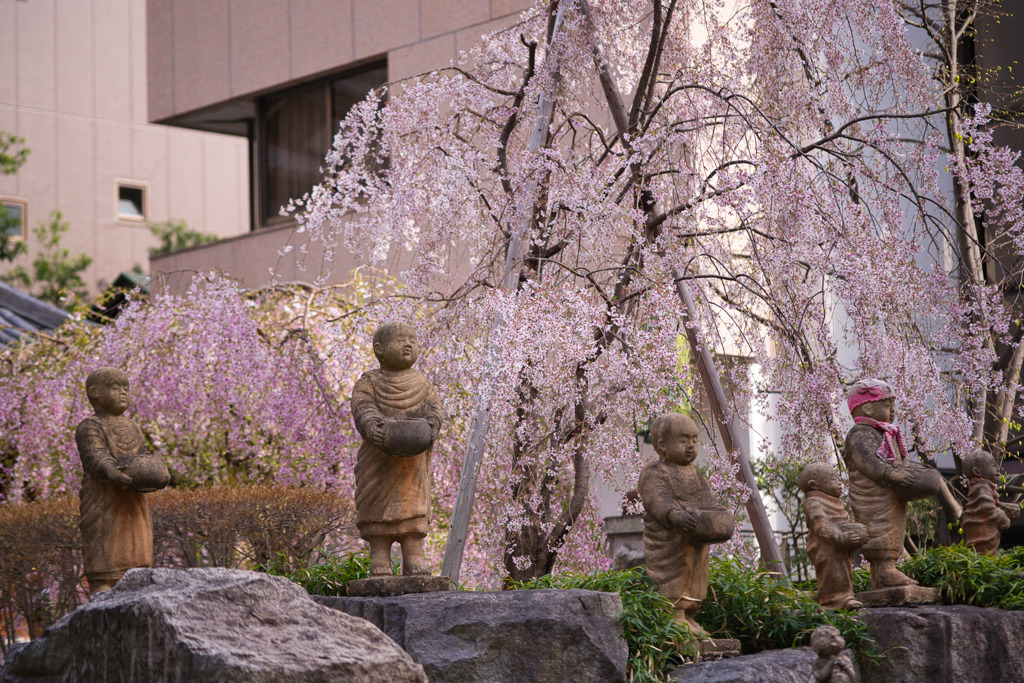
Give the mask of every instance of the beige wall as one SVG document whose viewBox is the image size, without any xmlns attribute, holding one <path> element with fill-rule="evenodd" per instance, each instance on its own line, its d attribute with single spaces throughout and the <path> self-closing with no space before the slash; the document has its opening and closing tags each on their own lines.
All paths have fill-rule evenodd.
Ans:
<svg viewBox="0 0 1024 683">
<path fill-rule="evenodd" d="M 72 226 L 63 243 L 73 252 L 84 252 L 95 258 L 85 277 L 91 289 L 109 283 L 120 272 L 148 262 L 148 248 L 156 243 L 143 222 L 117 220 L 115 199 L 117 179 L 147 186 L 148 219 L 184 218 L 194 228 L 226 236 L 248 231 L 248 150 L 244 139 L 148 124 L 146 0 L 0 0 L 0 129 L 22 136 L 31 152 L 27 163 L 14 176 L 0 176 L 0 197 L 26 200 L 28 233 L 54 210 L 60 210 Z M 35 252 L 34 238 L 29 237 L 30 254 L 17 262 L 29 264 Z"/>
<path fill-rule="evenodd" d="M 445 65 L 456 55 L 478 41 L 482 34 L 508 22 L 511 16 L 533 3 L 528 0 L 148 0 L 149 80 L 149 112 L 151 121 L 160 121 L 237 98 L 281 88 L 281 86 L 387 54 L 391 81 Z"/>
<path fill-rule="evenodd" d="M 272 282 L 283 284 L 300 282 L 314 285 L 323 278 L 330 282 L 344 281 L 353 269 L 365 263 L 365 258 L 356 256 L 340 249 L 332 261 L 325 262 L 322 247 L 312 246 L 307 254 L 299 255 L 299 236 L 295 234 L 294 226 L 281 226 L 260 230 L 209 244 L 155 257 L 150 262 L 154 289 L 182 295 L 186 292 L 196 273 L 216 270 L 226 272 L 249 288 L 259 288 Z"/>
<path fill-rule="evenodd" d="M 217 109 L 229 102 L 251 101 L 253 96 L 282 89 L 320 75 L 341 70 L 386 55 L 389 80 L 393 81 L 446 66 L 462 51 L 477 43 L 484 34 L 509 24 L 532 0 L 148 0 L 149 82 L 149 120 L 187 123 L 186 115 L 196 111 Z M 151 270 L 163 273 L 162 285 L 181 293 L 194 272 L 218 268 L 256 288 L 274 280 L 314 282 L 325 270 L 319 252 L 304 257 L 305 271 L 297 264 L 298 244 L 292 227 L 262 229 L 239 238 L 154 259 Z M 330 281 L 346 280 L 349 270 L 365 260 L 355 255 L 340 252 L 328 268 Z M 287 254 L 280 253 L 288 243 L 297 247 Z"/>
</svg>

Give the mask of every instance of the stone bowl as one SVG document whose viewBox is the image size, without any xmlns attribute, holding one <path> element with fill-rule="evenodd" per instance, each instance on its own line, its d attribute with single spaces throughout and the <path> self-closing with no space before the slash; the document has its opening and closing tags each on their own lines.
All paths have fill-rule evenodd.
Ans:
<svg viewBox="0 0 1024 683">
<path fill-rule="evenodd" d="M 170 473 L 164 461 L 157 455 L 148 453 L 123 456 L 118 459 L 119 468 L 132 478 L 132 485 L 127 488 L 132 491 L 139 493 L 146 493 L 155 491 L 166 487 L 170 481 Z"/>
<path fill-rule="evenodd" d="M 382 449 L 391 456 L 402 457 L 414 456 L 424 452 L 431 447 L 433 442 L 431 424 L 424 418 L 411 418 L 409 419 L 392 419 L 384 421 L 384 436 Z"/>
<path fill-rule="evenodd" d="M 731 510 L 725 506 L 717 505 L 702 505 L 693 510 L 698 518 L 698 526 L 691 535 L 699 543 L 720 543 L 731 539 L 735 526 L 735 521 Z"/>
</svg>

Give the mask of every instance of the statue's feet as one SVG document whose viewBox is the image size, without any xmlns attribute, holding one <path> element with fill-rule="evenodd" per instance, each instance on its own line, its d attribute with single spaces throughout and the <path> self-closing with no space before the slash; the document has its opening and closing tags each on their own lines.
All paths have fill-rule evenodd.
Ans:
<svg viewBox="0 0 1024 683">
<path fill-rule="evenodd" d="M 873 590 L 903 586 L 912 585 L 918 585 L 917 581 L 905 575 L 895 567 L 895 563 L 888 563 L 878 566 L 872 565 L 871 572 L 871 587 Z"/>
<path fill-rule="evenodd" d="M 702 627 L 693 619 L 692 615 L 686 613 L 682 611 L 676 611 L 675 620 L 679 624 L 687 626 L 694 635 L 699 636 L 709 636 L 706 630 Z"/>
<path fill-rule="evenodd" d="M 848 598 L 842 606 L 842 609 L 847 610 L 855 610 L 860 609 L 864 606 L 862 602 L 853 597 Z"/>
<path fill-rule="evenodd" d="M 431 573 L 430 569 L 421 562 L 408 562 L 403 564 L 403 575 L 412 576 L 417 576 L 430 575 Z"/>
<path fill-rule="evenodd" d="M 375 562 L 371 559 L 370 569 L 370 573 L 372 577 L 383 576 L 389 576 L 393 574 L 389 557 L 383 561 L 379 560 Z"/>
</svg>

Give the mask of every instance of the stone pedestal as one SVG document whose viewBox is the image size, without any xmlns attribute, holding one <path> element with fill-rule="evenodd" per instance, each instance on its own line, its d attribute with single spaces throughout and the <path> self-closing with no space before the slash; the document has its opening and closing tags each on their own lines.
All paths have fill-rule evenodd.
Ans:
<svg viewBox="0 0 1024 683">
<path fill-rule="evenodd" d="M 856 599 L 862 602 L 865 607 L 891 607 L 936 604 L 940 603 L 940 591 L 935 588 L 925 587 L 914 585 L 908 585 L 860 592 L 855 594 Z"/>
<path fill-rule="evenodd" d="M 606 556 L 612 559 L 611 569 L 616 570 L 623 570 L 644 564 L 643 521 L 642 515 L 625 515 L 604 518 L 605 531 L 607 539 L 605 548 Z"/>
<path fill-rule="evenodd" d="M 362 596 L 394 596 L 407 594 L 446 591 L 451 590 L 451 580 L 446 576 L 383 576 L 354 580 L 348 583 L 348 595 L 353 597 Z"/>
<path fill-rule="evenodd" d="M 712 639 L 700 640 L 700 661 L 709 661 L 740 656 L 741 648 L 741 644 L 739 640 L 735 639 Z"/>
</svg>

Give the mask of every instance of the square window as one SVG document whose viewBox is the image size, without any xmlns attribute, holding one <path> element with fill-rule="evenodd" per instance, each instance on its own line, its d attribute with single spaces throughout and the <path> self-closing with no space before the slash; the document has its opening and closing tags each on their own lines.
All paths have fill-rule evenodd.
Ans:
<svg viewBox="0 0 1024 683">
<path fill-rule="evenodd" d="M 142 221 L 146 221 L 145 187 L 136 185 L 119 184 L 117 186 L 117 218 L 121 220 Z"/>
<path fill-rule="evenodd" d="M 5 211 L 0 211 L 0 233 L 23 239 L 25 236 L 25 228 L 26 202 L 3 199 L 0 203 Z"/>
</svg>

